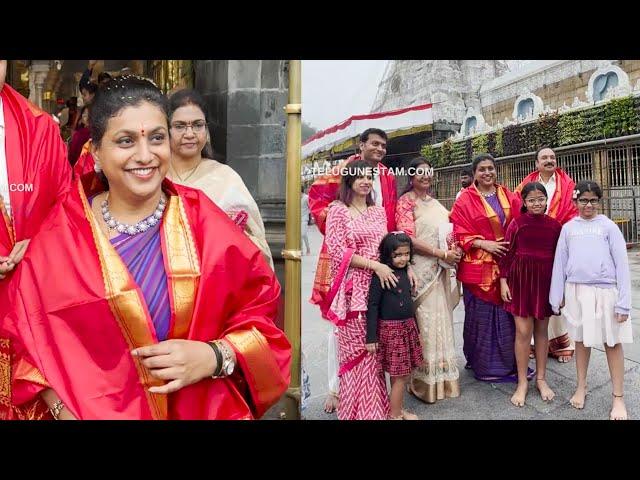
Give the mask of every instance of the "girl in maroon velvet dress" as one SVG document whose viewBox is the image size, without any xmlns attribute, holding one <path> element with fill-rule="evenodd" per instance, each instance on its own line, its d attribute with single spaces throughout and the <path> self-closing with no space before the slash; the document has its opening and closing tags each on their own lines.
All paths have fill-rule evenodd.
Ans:
<svg viewBox="0 0 640 480">
<path fill-rule="evenodd" d="M 547 194 L 545 187 L 537 182 L 529 182 L 522 190 L 523 204 L 521 208 L 523 215 L 513 220 L 508 227 L 505 236 L 505 241 L 509 242 L 509 251 L 500 261 L 500 271 L 501 295 L 504 302 L 504 309 L 514 315 L 516 330 L 515 349 L 518 373 L 518 385 L 511 399 L 512 404 L 520 407 L 524 405 L 528 388 L 527 371 L 529 359 L 529 347 L 533 333 L 536 352 L 536 385 L 544 401 L 551 401 L 555 395 L 545 380 L 548 340 L 547 330 L 549 317 L 553 314 L 549 301 L 550 284 L 556 245 L 561 231 L 561 224 L 546 214 Z"/>
</svg>

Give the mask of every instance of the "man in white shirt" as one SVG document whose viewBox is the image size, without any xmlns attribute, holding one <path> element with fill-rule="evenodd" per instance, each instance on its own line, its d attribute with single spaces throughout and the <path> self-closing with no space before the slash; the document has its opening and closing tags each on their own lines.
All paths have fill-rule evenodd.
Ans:
<svg viewBox="0 0 640 480">
<path fill-rule="evenodd" d="M 516 188 L 515 193 L 519 195 L 525 185 L 530 182 L 539 182 L 544 186 L 547 193 L 547 205 L 546 214 L 564 224 L 577 215 L 577 210 L 572 200 L 573 191 L 576 183 L 561 169 L 557 165 L 556 154 L 552 148 L 545 146 L 536 151 L 536 164 L 537 170 L 529 174 Z M 550 316 L 548 333 L 549 343 L 549 355 L 563 363 L 570 361 L 573 355 L 575 347 L 573 341 L 569 338 L 565 320 L 563 315 L 555 316 Z M 532 346 L 531 356 L 535 353 Z"/>
</svg>

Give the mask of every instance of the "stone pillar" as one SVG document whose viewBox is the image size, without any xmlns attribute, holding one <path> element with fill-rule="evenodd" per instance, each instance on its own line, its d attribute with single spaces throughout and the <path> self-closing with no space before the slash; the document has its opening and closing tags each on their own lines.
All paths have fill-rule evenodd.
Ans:
<svg viewBox="0 0 640 480">
<path fill-rule="evenodd" d="M 30 91 L 29 100 L 40 108 L 43 108 L 43 96 L 45 80 L 50 69 L 49 60 L 45 61 L 33 61 L 29 69 L 29 89 Z"/>
<path fill-rule="evenodd" d="M 283 110 L 287 100 L 288 77 L 285 73 L 285 61 L 255 60 L 257 61 L 230 61 L 228 74 L 229 84 L 227 110 L 227 163 L 240 174 L 260 207 L 267 232 L 267 239 L 272 249 L 274 259 L 283 262 L 280 251 L 284 248 L 286 164 L 285 159 L 285 132 L 286 116 Z"/>
<path fill-rule="evenodd" d="M 276 267 L 276 272 L 280 281 L 284 282 L 283 268 L 285 264 L 280 252 L 284 248 L 286 173 L 285 148 L 285 130 L 286 116 L 284 111 L 288 90 L 287 62 L 282 60 L 205 60 L 195 62 L 195 88 L 205 97 L 209 110 L 210 123 L 209 127 L 216 159 L 224 161 L 239 174 L 259 206 Z"/>
</svg>

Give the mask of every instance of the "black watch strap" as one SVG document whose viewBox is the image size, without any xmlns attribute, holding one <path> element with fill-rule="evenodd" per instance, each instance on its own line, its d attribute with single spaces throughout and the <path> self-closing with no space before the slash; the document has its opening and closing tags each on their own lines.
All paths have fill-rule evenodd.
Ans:
<svg viewBox="0 0 640 480">
<path fill-rule="evenodd" d="M 221 373 L 223 368 L 223 359 L 222 354 L 218 346 L 215 342 L 207 342 L 208 344 L 213 350 L 215 354 L 217 363 L 216 369 L 213 374 L 212 377 L 216 377 L 220 376 Z"/>
</svg>

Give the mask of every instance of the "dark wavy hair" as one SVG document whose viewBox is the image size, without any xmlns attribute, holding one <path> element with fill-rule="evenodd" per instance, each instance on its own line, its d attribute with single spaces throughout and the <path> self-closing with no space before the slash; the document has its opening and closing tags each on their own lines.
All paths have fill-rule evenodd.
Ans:
<svg viewBox="0 0 640 480">
<path fill-rule="evenodd" d="M 80 91 L 85 90 L 90 94 L 96 94 L 99 88 L 98 84 L 97 84 L 93 82 L 87 82 L 89 83 L 85 83 L 80 87 Z"/>
<path fill-rule="evenodd" d="M 89 109 L 89 126 L 92 142 L 95 146 L 99 146 L 106 131 L 109 120 L 118 115 L 124 108 L 140 106 L 144 101 L 156 106 L 164 113 L 168 125 L 168 103 L 166 98 L 154 83 L 149 79 L 135 75 L 124 75 L 114 77 L 98 89 Z M 108 187 L 107 179 L 103 172 L 99 172 L 98 176 L 107 189 Z"/>
<path fill-rule="evenodd" d="M 370 171 L 373 177 L 373 167 L 367 162 L 363 160 L 357 160 L 351 162 L 343 168 L 346 170 L 343 172 L 342 179 L 337 195 L 337 199 L 344 203 L 345 205 L 350 206 L 353 200 L 354 192 L 352 188 L 355 181 L 360 178 L 364 178 L 365 174 Z M 366 196 L 366 202 L 367 206 L 373 206 L 375 203 L 374 197 L 375 193 L 372 191 Z"/>
<path fill-rule="evenodd" d="M 110 81 L 113 77 L 107 72 L 102 72 L 98 75 L 97 80 L 99 85 L 103 85 Z"/>
<path fill-rule="evenodd" d="M 405 232 L 392 232 L 385 235 L 381 241 L 379 246 L 380 262 L 394 268 L 392 262 L 394 251 L 401 246 L 409 246 L 410 250 L 410 256 L 409 263 L 413 263 L 413 257 L 414 253 L 413 244 L 410 237 Z"/>
<path fill-rule="evenodd" d="M 384 139 L 386 142 L 388 139 L 387 135 L 385 131 L 377 128 L 367 128 L 360 136 L 360 142 L 362 143 L 366 143 L 370 135 L 377 135 Z"/>
<path fill-rule="evenodd" d="M 495 159 L 491 154 L 485 153 L 484 153 L 477 155 L 473 160 L 471 166 L 472 171 L 474 176 L 478 166 L 482 161 L 489 160 L 493 163 L 493 164 L 495 168 Z"/>
<path fill-rule="evenodd" d="M 595 194 L 601 200 L 603 195 L 601 188 L 597 182 L 590 180 L 584 180 L 576 183 L 575 189 L 579 192 L 576 199 L 581 197 L 585 192 L 591 192 Z"/>
<path fill-rule="evenodd" d="M 523 188 L 521 192 L 522 204 L 520 209 L 521 213 L 526 213 L 527 209 L 525 203 L 526 198 L 531 192 L 535 191 L 539 191 L 544 194 L 545 198 L 549 199 L 548 198 L 548 194 L 545 187 L 541 183 L 537 182 L 528 182 Z M 545 210 L 546 212 L 546 205 Z"/>
<path fill-rule="evenodd" d="M 460 176 L 464 176 L 465 175 L 470 177 L 473 178 L 474 174 L 473 169 L 472 171 L 471 167 L 463 167 L 460 172 Z"/>
<path fill-rule="evenodd" d="M 93 100 L 89 113 L 90 132 L 92 141 L 95 145 L 99 146 L 107 128 L 108 121 L 119 114 L 122 110 L 128 107 L 139 106 L 142 102 L 147 102 L 158 107 L 164 113 L 168 120 L 168 106 L 167 99 L 151 80 L 136 75 L 126 75 L 113 78 L 103 86 L 99 88 Z"/>
<path fill-rule="evenodd" d="M 203 96 L 197 91 L 193 89 L 181 89 L 172 94 L 169 99 L 169 120 L 173 116 L 174 112 L 179 108 L 189 105 L 193 105 L 199 108 L 203 113 L 208 130 L 209 128 L 209 120 L 207 104 Z M 214 158 L 214 154 L 212 146 L 208 140 L 204 146 L 201 154 L 203 158 L 212 159 Z"/>
</svg>

